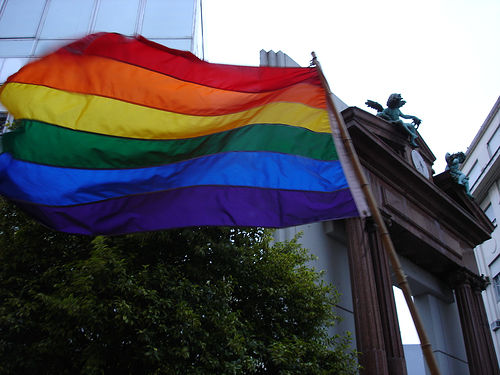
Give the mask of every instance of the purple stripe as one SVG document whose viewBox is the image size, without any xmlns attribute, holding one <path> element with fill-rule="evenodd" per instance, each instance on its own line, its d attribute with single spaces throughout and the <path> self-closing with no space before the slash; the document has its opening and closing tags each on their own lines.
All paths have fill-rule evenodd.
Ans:
<svg viewBox="0 0 500 375">
<path fill-rule="evenodd" d="M 66 206 L 44 206 L 20 202 L 16 202 L 20 207 L 49 227 L 63 232 L 83 234 L 120 234 L 133 232 L 158 230 L 181 227 L 210 225 L 237 226 L 285 227 L 319 221 L 359 216 L 350 192 L 346 189 L 330 193 L 279 190 L 239 187 L 197 186 L 148 194 L 123 197 L 84 205 Z"/>
</svg>

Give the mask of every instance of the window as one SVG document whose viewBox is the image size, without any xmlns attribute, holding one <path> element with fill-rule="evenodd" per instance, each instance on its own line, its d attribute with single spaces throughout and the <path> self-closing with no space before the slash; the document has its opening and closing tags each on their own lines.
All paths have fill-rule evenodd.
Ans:
<svg viewBox="0 0 500 375">
<path fill-rule="evenodd" d="M 7 121 L 8 117 L 8 113 L 6 112 L 0 112 L 0 133 L 1 135 L 4 131 L 4 126 Z"/>
<path fill-rule="evenodd" d="M 492 137 L 490 139 L 487 144 L 489 155 L 491 157 L 495 154 L 498 149 L 500 145 L 500 125 L 496 130 Z"/>
<path fill-rule="evenodd" d="M 0 38 L 34 38 L 41 19 L 45 3 L 45 0 L 7 0 L 4 11 L 0 20 Z"/>
<path fill-rule="evenodd" d="M 176 49 L 189 51 L 191 48 L 192 39 L 186 38 L 184 39 L 150 39 L 153 41 L 159 44 L 172 48 Z"/>
<path fill-rule="evenodd" d="M 123 0 L 107 0 L 100 2 L 95 25 L 94 30 L 96 32 L 100 31 L 115 32 L 121 33 L 127 35 L 134 35 L 136 27 L 139 3 L 139 0 L 128 1 L 124 2 Z"/>
<path fill-rule="evenodd" d="M 477 160 L 476 160 L 473 165 L 469 172 L 468 172 L 467 176 L 469 179 L 469 185 L 472 186 L 473 186 L 476 181 L 481 173 Z"/>
<path fill-rule="evenodd" d="M 18 40 L 0 39 L 0 57 L 27 57 L 31 55 L 32 50 L 34 42 L 34 39 Z"/>
<path fill-rule="evenodd" d="M 79 38 L 88 33 L 92 11 L 93 12 L 94 0 L 81 0 L 77 1 L 57 0 L 52 0 L 50 4 L 45 22 L 41 34 L 41 39 L 66 39 Z"/>
<path fill-rule="evenodd" d="M 192 34 L 194 21 L 193 17 L 194 1 L 180 0 L 148 0 L 144 13 L 144 19 L 142 31 L 142 35 L 150 39 L 190 38 Z"/>
<path fill-rule="evenodd" d="M 59 39 L 57 40 L 39 40 L 36 46 L 35 52 L 34 55 L 38 57 L 53 52 L 59 48 L 73 41 L 74 40 L 68 39 Z"/>
<path fill-rule="evenodd" d="M 16 72 L 24 65 L 28 62 L 28 58 L 3 58 L 3 64 L 0 64 L 1 67 L 0 72 L 0 84 L 6 81 L 8 77 Z M 2 44 L 0 40 L 0 51 Z M 2 111 L 1 106 L 0 111 Z"/>
<path fill-rule="evenodd" d="M 486 215 L 493 224 L 496 225 L 496 217 L 493 208 L 492 204 L 490 202 L 484 211 Z"/>
<path fill-rule="evenodd" d="M 500 273 L 493 277 L 493 282 L 492 284 L 495 290 L 496 300 L 498 302 L 500 302 Z"/>
</svg>

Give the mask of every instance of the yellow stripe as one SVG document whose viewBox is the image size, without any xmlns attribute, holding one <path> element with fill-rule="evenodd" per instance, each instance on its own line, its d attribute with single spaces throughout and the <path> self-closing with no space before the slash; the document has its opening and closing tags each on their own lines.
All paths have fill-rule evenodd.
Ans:
<svg viewBox="0 0 500 375">
<path fill-rule="evenodd" d="M 298 103 L 272 103 L 232 114 L 216 116 L 197 116 L 180 114 L 154 109 L 103 97 L 66 92 L 41 86 L 15 83 L 9 83 L 2 87 L 0 98 L 5 107 L 17 118 L 37 120 L 77 130 L 124 137 L 148 139 L 181 139 L 211 134 L 252 124 L 260 123 L 271 124 L 275 123 L 305 128 L 316 132 L 329 133 L 330 129 L 326 110 L 314 108 Z"/>
</svg>

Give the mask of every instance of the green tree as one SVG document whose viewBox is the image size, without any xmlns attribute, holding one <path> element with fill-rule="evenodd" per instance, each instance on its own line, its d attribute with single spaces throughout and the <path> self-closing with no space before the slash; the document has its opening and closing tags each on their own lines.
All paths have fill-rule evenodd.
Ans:
<svg viewBox="0 0 500 375">
<path fill-rule="evenodd" d="M 355 354 L 348 349 L 348 337 L 328 337 L 327 328 L 338 320 L 331 310 L 338 297 L 332 288 L 321 283 L 319 274 L 306 265 L 311 256 L 295 242 L 273 244 L 269 231 L 256 228 L 195 228 L 111 237 L 91 237 L 62 234 L 47 229 L 27 217 L 10 204 L 0 200 L 0 374 L 351 374 L 356 372 Z"/>
</svg>

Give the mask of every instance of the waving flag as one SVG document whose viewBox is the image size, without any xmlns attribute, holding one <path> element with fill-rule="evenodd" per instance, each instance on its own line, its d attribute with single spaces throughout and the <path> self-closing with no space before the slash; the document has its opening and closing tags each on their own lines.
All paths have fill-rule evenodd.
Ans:
<svg viewBox="0 0 500 375">
<path fill-rule="evenodd" d="M 357 216 L 357 211 L 331 136 L 324 90 L 315 68 L 286 68 L 252 67 L 211 64 L 200 60 L 190 53 L 167 48 L 140 37 L 130 38 L 118 34 L 101 33 L 90 35 L 22 68 L 1 87 L 0 100 L 16 120 L 15 130 L 2 136 L 3 151 L 0 157 L 0 193 L 48 226 L 60 231 L 88 234 L 116 234 L 178 227 L 212 225 L 281 227 L 325 220 Z"/>
</svg>

